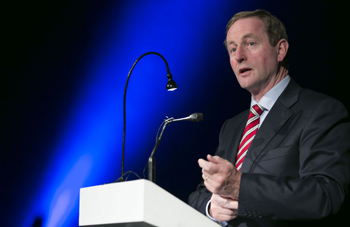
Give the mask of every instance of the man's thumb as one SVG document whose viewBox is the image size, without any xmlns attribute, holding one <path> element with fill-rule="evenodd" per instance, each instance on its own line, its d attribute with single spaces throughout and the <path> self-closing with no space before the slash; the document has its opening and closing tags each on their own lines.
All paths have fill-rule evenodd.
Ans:
<svg viewBox="0 0 350 227">
<path fill-rule="evenodd" d="M 212 162 L 217 164 L 224 163 L 226 160 L 218 156 L 212 156 L 208 154 L 207 157 L 208 161 Z"/>
</svg>

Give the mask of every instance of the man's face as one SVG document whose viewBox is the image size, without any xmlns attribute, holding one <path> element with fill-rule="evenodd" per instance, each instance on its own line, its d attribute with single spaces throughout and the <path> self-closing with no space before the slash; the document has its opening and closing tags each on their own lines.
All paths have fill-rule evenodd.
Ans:
<svg viewBox="0 0 350 227">
<path fill-rule="evenodd" d="M 258 17 L 253 17 L 251 18 L 245 18 L 237 20 L 228 31 L 226 39 L 228 51 L 229 53 L 231 66 L 241 87 L 252 93 L 258 94 L 272 83 L 272 80 L 277 73 L 278 67 L 278 44 L 276 47 L 272 47 L 269 43 L 264 24 Z"/>
</svg>

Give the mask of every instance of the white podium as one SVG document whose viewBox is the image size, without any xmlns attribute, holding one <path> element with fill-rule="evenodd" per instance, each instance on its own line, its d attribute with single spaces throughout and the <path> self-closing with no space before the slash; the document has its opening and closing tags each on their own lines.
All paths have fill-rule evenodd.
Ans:
<svg viewBox="0 0 350 227">
<path fill-rule="evenodd" d="M 212 221 L 196 210 L 169 193 L 152 182 L 147 180 L 134 180 L 136 181 L 122 182 L 84 188 L 80 189 L 79 226 L 110 227 L 149 227 L 153 226 L 162 227 L 217 227 L 219 225 Z"/>
</svg>

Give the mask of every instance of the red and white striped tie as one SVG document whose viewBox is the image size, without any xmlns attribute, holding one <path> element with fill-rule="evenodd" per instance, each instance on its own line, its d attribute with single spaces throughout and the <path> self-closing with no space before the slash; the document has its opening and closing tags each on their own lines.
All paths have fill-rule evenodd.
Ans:
<svg viewBox="0 0 350 227">
<path fill-rule="evenodd" d="M 244 131 L 242 139 L 241 139 L 237 155 L 236 162 L 236 168 L 239 172 L 240 171 L 246 154 L 251 143 L 254 138 L 257 131 L 258 131 L 260 120 L 260 116 L 264 110 L 264 108 L 258 104 L 256 104 L 251 108 L 246 126 L 245 130 Z"/>
</svg>

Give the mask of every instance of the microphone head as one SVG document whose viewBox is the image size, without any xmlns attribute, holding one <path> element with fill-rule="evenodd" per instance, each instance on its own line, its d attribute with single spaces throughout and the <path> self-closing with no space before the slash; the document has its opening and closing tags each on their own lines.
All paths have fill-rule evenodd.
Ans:
<svg viewBox="0 0 350 227">
<path fill-rule="evenodd" d="M 203 114 L 201 113 L 193 113 L 195 114 L 191 114 L 190 117 L 190 121 L 197 122 L 198 122 L 203 120 Z"/>
</svg>

